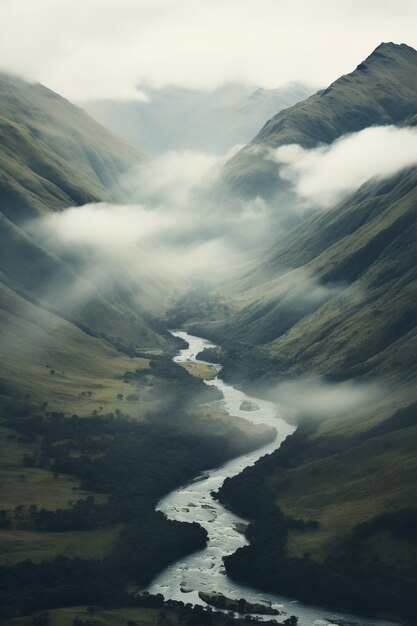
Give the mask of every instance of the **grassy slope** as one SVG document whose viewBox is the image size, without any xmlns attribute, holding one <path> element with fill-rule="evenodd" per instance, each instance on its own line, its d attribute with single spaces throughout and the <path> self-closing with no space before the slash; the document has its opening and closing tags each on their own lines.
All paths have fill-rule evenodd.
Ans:
<svg viewBox="0 0 417 626">
<path fill-rule="evenodd" d="M 278 472 L 268 478 L 268 486 L 277 496 L 277 503 L 286 514 L 319 521 L 319 530 L 309 533 L 292 531 L 287 550 L 299 557 L 307 550 L 314 559 L 321 561 L 329 554 L 338 550 L 355 525 L 387 511 L 409 507 L 414 502 L 415 494 L 413 479 L 417 471 L 417 461 L 415 453 L 417 441 L 417 427 L 415 426 L 370 439 L 342 453 L 307 463 L 293 470 Z M 417 561 L 417 550 L 415 545 L 405 540 L 401 542 L 397 538 L 388 536 L 382 544 L 374 548 L 374 554 L 378 553 L 383 560 L 392 563 L 393 553 L 397 553 L 397 563 L 404 559 Z"/>
<path fill-rule="evenodd" d="M 109 626 L 126 626 L 128 620 L 132 620 L 139 626 L 157 626 L 161 623 L 160 618 L 161 609 L 149 609 L 127 608 L 110 610 L 96 609 L 93 614 L 89 613 L 86 606 L 61 609 L 55 609 L 48 612 L 49 619 L 48 626 L 73 626 L 74 619 L 78 618 L 86 622 L 94 620 L 94 624 Z M 33 616 L 28 617 L 18 618 L 5 621 L 3 626 L 32 626 L 33 622 Z M 163 612 L 169 621 L 168 623 L 175 625 L 179 623 L 177 616 L 174 611 L 164 609 Z"/>
<path fill-rule="evenodd" d="M 102 340 L 89 335 L 74 325 L 18 296 L 12 291 L 5 287 L 0 289 L 2 304 L 0 308 L 1 326 L 1 342 L 3 356 L 0 373 L 0 378 L 5 396 L 25 398 L 28 394 L 31 402 L 41 403 L 46 401 L 51 410 L 75 411 L 87 412 L 103 406 L 105 410 L 112 411 L 120 406 L 115 395 L 126 392 L 126 385 L 116 376 L 121 376 L 125 371 L 145 366 L 148 362 L 143 359 L 133 359 L 118 352 L 110 345 Z M 79 395 L 84 392 L 91 392 L 91 397 Z M 50 370 L 55 370 L 55 374 L 50 374 Z"/>
<path fill-rule="evenodd" d="M 47 309 L 51 309 L 63 317 L 82 324 L 95 333 L 101 333 L 114 338 L 119 336 L 124 344 L 134 343 L 139 348 L 162 347 L 165 343 L 165 339 L 152 329 L 144 319 L 140 304 L 136 304 L 137 298 L 126 288 L 125 293 L 121 293 L 110 279 L 100 284 L 100 277 L 94 285 L 85 271 L 79 273 L 55 254 L 51 252 L 37 242 L 29 235 L 5 217 L 0 215 L 0 273 L 0 281 L 24 297 L 34 300 Z M 147 296 L 145 291 L 142 301 L 145 310 Z"/>
<path fill-rule="evenodd" d="M 322 562 L 327 556 L 341 552 L 354 526 L 382 513 L 415 506 L 416 446 L 417 426 L 395 427 L 377 437 L 367 438 L 371 429 L 393 416 L 398 409 L 410 406 L 417 398 L 415 385 L 417 337 L 415 304 L 417 300 L 415 220 L 416 190 L 416 171 L 402 173 L 388 181 L 369 183 L 337 206 L 307 220 L 267 253 L 260 264 L 242 275 L 227 319 L 207 326 L 209 332 L 231 350 L 233 363 L 239 363 L 237 375 L 248 380 L 259 375 L 269 385 L 279 378 L 317 374 L 336 380 L 356 378 L 385 385 L 386 393 L 372 405 L 343 416 L 323 421 L 301 446 L 291 470 L 272 465 L 259 470 L 264 491 L 287 515 L 319 521 L 319 530 L 307 533 L 290 530 L 286 554 L 298 557 L 309 551 L 312 559 Z M 417 561 L 417 545 L 389 534 L 377 533 L 363 545 L 363 559 L 377 555 L 383 563 L 392 564 L 395 557 L 400 568 Z M 311 277 L 315 286 L 341 285 L 341 289 L 308 309 L 298 306 L 302 296 L 312 290 Z M 251 489 L 250 471 L 235 484 L 240 488 Z M 295 269 L 280 274 L 281 267 Z M 354 439 L 360 434 L 366 441 Z M 231 361 L 229 374 L 234 375 Z"/>
<path fill-rule="evenodd" d="M 55 93 L 38 84 L 30 84 L 14 77 L 0 74 L 0 218 L 0 235 L 1 243 L 0 268 L 9 286 L 32 297 L 44 299 L 48 305 L 64 312 L 95 331 L 120 338 L 126 343 L 134 341 L 150 347 L 161 347 L 165 341 L 144 322 L 142 312 L 146 307 L 146 292 L 136 310 L 132 293 L 121 294 L 116 285 L 106 285 L 106 292 L 102 293 L 78 275 L 77 271 L 46 249 L 20 228 L 27 220 L 52 211 L 59 211 L 69 206 L 106 200 L 115 202 L 127 199 L 122 180 L 126 174 L 146 161 L 147 157 L 141 150 L 119 138 L 96 122 L 80 109 Z M 71 288 L 77 291 L 81 288 L 85 302 L 76 304 L 70 292 Z"/>
<path fill-rule="evenodd" d="M 217 321 L 204 324 L 204 329 L 239 356 L 240 375 L 246 378 L 288 376 L 312 372 L 334 378 L 369 375 L 410 377 L 415 370 L 414 362 L 416 277 L 415 266 L 416 244 L 414 232 L 417 173 L 413 171 L 398 175 L 389 181 L 371 182 L 332 209 L 321 212 L 307 220 L 269 251 L 261 262 L 245 268 L 245 273 L 235 287 L 235 294 L 222 320 L 220 307 Z"/>
<path fill-rule="evenodd" d="M 100 415 L 119 410 L 142 422 L 147 413 L 156 407 L 153 389 L 163 381 L 157 376 L 148 374 L 129 382 L 123 375 L 127 371 L 134 372 L 149 367 L 148 359 L 126 357 L 101 339 L 88 335 L 76 326 L 22 298 L 12 291 L 1 287 L 3 307 L 0 311 L 0 341 L 2 349 L 0 400 L 0 416 L 7 415 L 7 406 L 18 402 L 22 405 L 40 406 L 46 403 L 48 410 L 88 416 L 94 411 Z M 51 510 L 68 507 L 69 503 L 93 494 L 98 501 L 104 497 L 81 489 L 79 481 L 73 477 L 61 474 L 56 478 L 47 468 L 27 467 L 22 463 L 23 455 L 33 455 L 40 445 L 23 439 L 10 429 L 0 428 L 0 462 L 2 478 L 0 509 L 13 509 L 17 506 L 27 507 L 33 504 Z M 0 564 L 17 562 L 27 558 L 37 561 L 61 554 L 71 557 L 100 558 L 109 553 L 118 536 L 121 527 L 115 526 L 89 531 L 56 533 L 19 529 L 0 529 Z M 226 416 L 218 406 L 194 406 L 181 431 L 191 436 L 219 438 L 239 444 L 239 432 L 245 437 L 252 438 L 260 435 L 262 429 L 248 428 L 245 421 Z M 163 430 L 172 410 L 161 408 Z M 131 394 L 137 394 L 140 399 L 133 401 L 126 399 Z M 122 393 L 122 400 L 116 397 Z"/>
<path fill-rule="evenodd" d="M 55 93 L 39 84 L 30 84 L 14 77 L 2 74 L 0 78 L 0 133 L 2 149 L 0 155 L 0 199 L 3 211 L 11 220 L 20 222 L 25 218 L 47 211 L 61 209 L 66 206 L 101 200 L 117 200 L 124 196 L 120 182 L 121 176 L 133 167 L 142 164 L 147 157 L 142 151 L 121 139 L 94 121 L 83 111 Z"/>
<path fill-rule="evenodd" d="M 175 626 L 179 624 L 184 624 L 184 619 L 175 609 L 162 608 L 156 609 L 132 608 L 106 609 L 95 607 L 93 613 L 89 612 L 87 606 L 79 606 L 48 611 L 48 626 L 73 626 L 74 619 L 79 618 L 84 622 L 96 626 L 126 626 L 130 619 L 138 626 Z M 245 622 L 236 618 L 232 623 L 226 615 L 219 613 L 213 613 L 211 625 L 216 626 L 224 626 L 232 624 L 241 625 Z M 33 626 L 33 620 L 32 616 L 3 621 L 3 626 Z M 192 618 L 184 618 L 192 620 L 192 624 L 197 624 L 196 617 Z"/>
<path fill-rule="evenodd" d="M 248 195 L 270 195 L 275 191 L 279 182 L 276 172 L 276 165 L 265 159 L 261 148 L 275 148 L 286 144 L 297 143 L 309 149 L 320 143 L 329 143 L 343 134 L 358 131 L 371 125 L 399 124 L 415 113 L 417 105 L 416 96 L 416 74 L 417 52 L 404 44 L 399 45 L 388 43 L 381 45 L 362 63 L 353 72 L 338 79 L 326 89 L 319 92 L 302 102 L 280 112 L 270 120 L 266 124 L 251 143 L 238 153 L 227 165 L 225 171 L 226 179 L 233 189 Z"/>
<path fill-rule="evenodd" d="M 191 327 L 221 343 L 226 349 L 224 374 L 237 382 L 260 380 L 268 386 L 278 379 L 315 374 L 334 380 L 354 378 L 364 381 L 378 381 L 386 391 L 378 401 L 351 414 L 321 422 L 316 432 L 305 437 L 290 459 L 290 467 L 281 466 L 278 453 L 231 481 L 221 497 L 240 513 L 243 494 L 258 491 L 292 517 L 319 520 L 319 528 L 311 532 L 289 531 L 286 556 L 298 558 L 308 551 L 311 560 L 320 563 L 332 555 L 343 555 L 353 527 L 362 522 L 371 520 L 380 514 L 415 507 L 416 445 L 416 419 L 405 427 L 393 419 L 398 410 L 411 407 L 417 398 L 415 385 L 417 336 L 415 303 L 417 299 L 415 217 L 417 172 L 404 171 L 388 180 L 371 180 L 334 207 L 307 218 L 256 261 L 247 263 L 234 283 L 221 292 L 214 319 Z M 350 76 L 343 77 L 328 89 L 272 119 L 254 141 L 274 146 L 296 141 L 308 147 L 373 123 L 402 122 L 416 104 L 413 80 L 405 80 L 411 65 L 415 67 L 416 52 L 402 47 L 383 46 Z M 375 531 L 362 543 L 357 568 L 373 558 L 388 566 L 397 565 L 401 572 L 417 564 L 417 543 L 388 532 Z M 269 184 L 256 167 L 264 167 L 247 150 L 233 160 L 228 171 L 238 185 Z M 248 559 L 256 561 L 259 572 L 270 571 L 271 544 L 259 541 Z M 254 514 L 260 524 L 269 524 L 267 509 Z M 389 428 L 375 436 L 372 429 L 393 420 Z M 234 567 L 241 571 L 247 561 L 235 559 Z"/>
</svg>

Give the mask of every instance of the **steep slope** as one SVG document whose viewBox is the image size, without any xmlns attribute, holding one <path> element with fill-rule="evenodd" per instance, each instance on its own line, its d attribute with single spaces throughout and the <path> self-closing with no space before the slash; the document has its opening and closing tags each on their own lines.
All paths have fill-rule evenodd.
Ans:
<svg viewBox="0 0 417 626">
<path fill-rule="evenodd" d="M 123 175 L 144 163 L 147 158 L 144 152 L 129 144 L 98 124 L 84 112 L 53 92 L 39 84 L 30 84 L 14 77 L 2 74 L 0 80 L 0 237 L 1 241 L 0 268 L 3 283 L 21 295 L 97 334 L 103 334 L 120 344 L 147 347 L 160 347 L 165 341 L 142 319 L 146 310 L 146 289 L 141 304 L 128 287 L 122 289 L 110 279 L 104 284 L 91 285 L 87 274 L 77 262 L 70 264 L 70 260 L 61 258 L 57 252 L 46 249 L 44 244 L 35 239 L 27 224 L 34 218 L 72 206 L 90 202 L 124 200 Z"/>
<path fill-rule="evenodd" d="M 415 115 L 417 110 L 417 52 L 406 44 L 383 43 L 351 73 L 341 77 L 324 90 L 318 92 L 306 100 L 280 112 L 269 120 L 250 144 L 241 150 L 225 167 L 224 180 L 233 190 L 245 195 L 270 197 L 286 184 L 277 176 L 277 165 L 265 157 L 266 150 L 295 142 L 305 148 L 312 148 L 321 143 L 330 143 L 342 135 L 361 130 L 372 125 L 399 124 Z"/>
<path fill-rule="evenodd" d="M 417 188 L 417 173 L 412 169 L 382 182 L 371 181 L 336 206 L 310 217 L 283 238 L 258 262 L 249 267 L 234 285 L 235 296 L 228 299 L 229 287 L 219 294 L 230 305 L 222 320 L 219 314 L 216 321 L 204 324 L 203 330 L 225 346 L 230 356 L 230 375 L 249 380 L 261 377 L 295 376 L 310 370 L 337 380 L 371 372 L 376 367 L 381 374 L 387 359 L 386 370 L 393 375 L 408 376 L 415 368 L 413 355 L 407 351 L 405 338 L 415 330 L 416 250 L 415 231 Z M 403 357 L 395 360 L 394 356 L 401 342 Z"/>
<path fill-rule="evenodd" d="M 0 416 L 4 416 L 4 403 L 14 405 L 15 401 L 37 405 L 47 403 L 50 410 L 72 413 L 78 411 L 84 415 L 101 408 L 111 412 L 122 406 L 116 395 L 127 389 L 122 378 L 124 373 L 132 367 L 132 359 L 120 353 L 107 342 L 86 332 L 78 326 L 18 295 L 15 291 L 0 282 L 0 342 L 2 353 L 0 368 Z M 143 359 L 135 359 L 135 368 L 147 365 Z"/>
<path fill-rule="evenodd" d="M 40 84 L 30 84 L 12 76 L 0 74 L 0 205 L 2 212 L 14 222 L 21 222 L 28 217 L 51 210 L 58 210 L 66 206 L 82 204 L 91 201 L 123 199 L 122 175 L 145 160 L 145 153 L 124 141 L 97 123 L 82 110 Z"/>
<path fill-rule="evenodd" d="M 307 220 L 277 244 L 253 271 L 247 270 L 236 288 L 234 300 L 227 302 L 228 312 L 222 321 L 205 324 L 201 329 L 225 347 L 224 374 L 237 383 L 245 381 L 258 393 L 270 393 L 276 401 L 296 406 L 300 427 L 281 449 L 225 484 L 220 493 L 221 500 L 239 514 L 253 520 L 246 533 L 252 544 L 225 559 L 227 573 L 240 581 L 309 601 L 413 622 L 416 611 L 413 589 L 417 583 L 417 515 L 415 497 L 417 417 L 417 357 L 417 243 L 415 235 L 417 196 L 417 172 L 414 168 L 383 182 L 369 182 L 338 205 Z M 336 414 L 335 400 L 338 407 L 344 400 L 343 380 L 352 388 L 377 389 L 361 406 Z M 312 376 L 321 399 L 318 409 L 310 388 Z M 290 397 L 279 384 L 291 380 Z"/>
<path fill-rule="evenodd" d="M 314 213 L 281 238 L 258 258 L 247 262 L 232 282 L 219 291 L 205 323 L 190 323 L 190 328 L 215 340 L 223 349 L 223 374 L 235 383 L 251 385 L 254 393 L 267 394 L 276 401 L 290 405 L 301 425 L 279 450 L 225 483 L 218 497 L 237 513 L 252 520 L 246 534 L 252 543 L 224 560 L 228 574 L 245 583 L 312 602 L 414 622 L 417 609 L 414 591 L 417 580 L 417 514 L 415 496 L 417 417 L 416 365 L 417 333 L 417 243 L 415 235 L 417 196 L 417 169 L 408 168 L 386 179 L 372 179 L 333 206 Z M 296 142 L 308 147 L 374 123 L 415 124 L 415 52 L 408 47 L 385 44 L 352 74 L 337 81 L 330 89 L 281 114 L 268 123 L 256 140 L 259 146 Z M 228 166 L 237 170 L 236 185 L 254 181 L 252 191 L 272 180 L 256 159 L 249 148 Z M 359 406 L 341 410 L 347 388 L 368 390 Z"/>
<path fill-rule="evenodd" d="M 125 173 L 142 164 L 147 157 L 142 151 L 120 139 L 88 117 L 83 111 L 41 85 L 27 83 L 17 78 L 0 75 L 0 314 L 2 322 L 0 380 L 2 390 L 8 398 L 30 396 L 38 401 L 44 399 L 67 408 L 82 391 L 83 380 L 98 384 L 100 377 L 113 379 L 123 366 L 123 359 L 109 343 L 132 354 L 138 349 L 161 349 L 167 345 L 167 339 L 152 328 L 146 319 L 149 315 L 147 287 L 139 297 L 129 282 L 123 287 L 118 283 L 116 271 L 109 277 L 107 271 L 86 267 L 76 255 L 64 257 L 56 246 L 52 249 L 37 239 L 28 225 L 32 220 L 67 207 L 93 201 L 116 201 L 125 198 L 121 178 Z M 44 365 L 49 363 L 51 369 L 67 373 L 55 378 Z"/>
<path fill-rule="evenodd" d="M 140 349 L 161 347 L 165 341 L 143 320 L 147 310 L 145 292 L 142 305 L 134 292 L 130 292 L 128 283 L 123 291 L 110 278 L 101 284 L 96 270 L 94 282 L 84 270 L 68 264 L 55 253 L 50 251 L 0 213 L 0 281 L 19 294 L 62 317 L 72 321 L 92 334 L 103 335 L 114 341 L 118 337 L 117 343 L 126 346 L 130 345 Z"/>
<path fill-rule="evenodd" d="M 284 107 L 288 107 L 310 95 L 312 90 L 302 83 L 291 83 L 278 89 L 270 90 L 238 83 L 229 83 L 211 91 L 169 86 L 158 89 L 146 88 L 145 92 L 149 100 L 124 102 L 108 100 L 86 102 L 81 105 L 97 120 L 121 136 L 155 154 L 173 150 L 191 150 L 222 154 L 235 145 L 240 145 L 251 140 L 265 120 Z"/>
</svg>

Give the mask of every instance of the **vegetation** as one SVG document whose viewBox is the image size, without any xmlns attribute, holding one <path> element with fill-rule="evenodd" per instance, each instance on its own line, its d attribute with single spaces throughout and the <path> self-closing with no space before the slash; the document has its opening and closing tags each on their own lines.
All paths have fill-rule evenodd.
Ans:
<svg viewBox="0 0 417 626">
<path fill-rule="evenodd" d="M 67 623 L 77 626 L 138 621 L 159 624 L 234 623 L 230 619 L 179 604 L 164 604 L 162 598 L 128 594 L 129 585 L 144 586 L 168 563 L 205 545 L 206 533 L 197 525 L 170 521 L 154 509 L 160 497 L 202 471 L 273 439 L 274 429 L 244 427 L 210 403 L 222 394 L 170 361 L 176 342 L 169 340 L 164 323 L 155 321 L 149 312 L 160 304 L 161 319 L 170 297 L 163 290 L 144 284 L 140 299 L 114 276 L 104 290 L 86 280 L 73 257 L 48 250 L 23 229 L 24 220 L 72 205 L 122 197 L 124 191 L 116 182 L 121 174 L 144 159 L 137 149 L 117 140 L 79 110 L 45 88 L 1 76 L 0 133 L 3 149 L 0 161 L 0 310 L 2 357 L 0 368 L 1 447 L 5 489 L 0 499 L 0 619 L 32 624 Z M 417 556 L 415 490 L 417 431 L 415 377 L 416 319 L 415 233 L 416 171 L 410 169 L 383 181 L 373 179 L 332 208 L 306 218 L 256 260 L 248 261 L 233 283 L 215 294 L 196 289 L 180 299 L 168 318 L 172 324 L 184 324 L 217 342 L 223 349 L 204 351 L 200 358 L 224 364 L 224 376 L 235 383 L 266 389 L 287 378 L 317 375 L 329 383 L 348 379 L 378 385 L 383 390 L 373 404 L 333 418 L 301 416 L 299 429 L 277 450 L 223 485 L 218 497 L 236 512 L 252 520 L 246 532 L 251 544 L 224 559 L 228 573 L 241 581 L 308 601 L 411 621 L 416 613 Z M 407 124 L 415 110 L 415 51 L 403 45 L 383 44 L 353 72 L 316 95 L 272 118 L 255 140 L 254 147 L 273 147 L 294 142 L 309 148 L 372 124 Z M 251 146 L 238 154 L 226 167 L 226 180 L 245 194 L 275 196 L 270 164 Z M 73 285 L 89 296 L 80 303 L 70 296 Z M 147 294 L 164 293 L 148 303 Z"/>
<path fill-rule="evenodd" d="M 279 593 L 354 611 L 396 617 L 411 622 L 416 611 L 415 596 L 412 591 L 417 582 L 417 512 L 414 507 L 413 478 L 417 470 L 414 450 L 416 443 L 415 406 L 411 406 L 370 429 L 349 437 L 319 436 L 320 424 L 308 420 L 275 452 L 244 471 L 240 476 L 226 481 L 219 494 L 221 501 L 238 513 L 253 520 L 246 532 L 252 543 L 224 560 L 228 574 L 243 582 Z M 303 521 L 293 519 L 299 515 Z"/>
<path fill-rule="evenodd" d="M 6 626 L 175 626 L 182 624 L 186 626 L 241 626 L 256 623 L 250 616 L 243 618 L 232 618 L 231 616 L 209 610 L 205 611 L 199 606 L 192 607 L 191 605 L 180 602 L 169 602 L 163 603 L 160 596 L 150 596 L 135 599 L 126 598 L 128 606 L 111 609 L 100 606 L 74 606 L 37 612 L 33 616 L 12 619 L 1 622 Z M 275 626 L 298 626 L 295 617 L 285 619 L 279 625 L 276 620 L 263 622 Z"/>
<path fill-rule="evenodd" d="M 31 84 L 10 75 L 0 74 L 1 103 L 0 108 L 1 123 L 0 128 L 2 151 L 0 159 L 0 195 L 3 213 L 14 222 L 19 222 L 38 213 L 100 200 L 121 200 L 123 192 L 120 186 L 120 174 L 127 171 L 135 164 L 142 164 L 146 158 L 141 150 L 126 142 L 98 124 L 83 111 L 55 93 L 40 84 Z"/>
<path fill-rule="evenodd" d="M 130 580 L 143 587 L 170 562 L 205 545 L 206 533 L 196 524 L 185 524 L 168 520 L 154 509 L 160 497 L 203 470 L 221 463 L 235 455 L 261 445 L 276 435 L 271 429 L 240 430 L 240 420 L 222 419 L 213 411 L 201 410 L 199 401 L 217 398 L 217 392 L 162 355 L 150 361 L 148 367 L 122 373 L 120 377 L 132 388 L 148 379 L 153 380 L 148 395 L 148 416 L 139 421 L 130 419 L 122 410 L 105 414 L 82 417 L 25 405 L 5 406 L 1 432 L 11 445 L 3 466 L 10 477 L 9 490 L 4 496 L 0 522 L 0 538 L 7 544 L 0 552 L 3 595 L 0 602 L 4 618 L 39 610 L 88 602 L 111 605 L 126 603 L 125 587 Z M 17 472 L 28 487 L 12 496 Z M 150 405 L 153 391 L 162 402 Z M 195 416 L 189 413 L 185 406 L 194 406 Z M 51 484 L 55 486 L 48 495 L 44 490 Z"/>
</svg>

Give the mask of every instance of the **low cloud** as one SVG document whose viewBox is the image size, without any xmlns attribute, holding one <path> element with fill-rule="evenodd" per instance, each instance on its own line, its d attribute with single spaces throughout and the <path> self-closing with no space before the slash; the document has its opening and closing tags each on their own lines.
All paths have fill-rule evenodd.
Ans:
<svg viewBox="0 0 417 626">
<path fill-rule="evenodd" d="M 89 204 L 78 207 L 71 207 L 59 213 L 50 214 L 41 220 L 39 225 L 44 234 L 53 237 L 58 237 L 61 244 L 68 246 L 78 245 L 95 248 L 114 254 L 123 254 L 127 248 L 142 241 L 149 240 L 170 230 L 175 224 L 174 216 L 160 211 L 150 210 L 141 205 L 115 205 L 107 203 Z"/>
<path fill-rule="evenodd" d="M 379 385 L 360 383 L 349 381 L 338 383 L 330 383 L 318 377 L 304 377 L 298 379 L 280 383 L 268 392 L 269 398 L 281 405 L 289 407 L 299 414 L 321 417 L 335 417 L 354 412 L 377 401 L 382 395 L 382 391 Z"/>
<path fill-rule="evenodd" d="M 264 208 L 256 200 L 248 202 L 230 200 L 221 204 L 210 197 L 210 191 L 219 179 L 222 166 L 239 147 L 222 156 L 215 156 L 197 152 L 168 152 L 124 176 L 121 183 L 131 201 L 127 204 L 119 205 L 103 202 L 70 207 L 58 213 L 49 214 L 27 226 L 30 230 L 58 252 L 65 250 L 73 256 L 79 254 L 90 257 L 137 264 L 146 260 L 147 268 L 160 269 L 175 277 L 178 271 L 186 276 L 220 263 L 224 267 L 239 250 L 240 240 L 245 238 L 245 231 L 249 231 L 254 236 L 253 222 L 259 222 L 259 216 Z"/>
<path fill-rule="evenodd" d="M 232 246 L 230 233 L 236 231 L 233 227 L 239 217 L 234 214 L 220 222 L 216 207 L 207 196 L 206 191 L 219 174 L 222 164 L 230 156 L 217 157 L 191 152 L 170 152 L 152 161 L 145 167 L 131 172 L 122 182 L 132 202 L 121 205 L 102 202 L 70 207 L 60 212 L 49 214 L 27 225 L 29 232 L 73 267 L 81 278 L 81 286 L 92 284 L 104 294 L 112 293 L 116 285 L 121 284 L 142 295 L 141 307 L 150 302 L 149 293 L 166 285 L 171 289 L 181 280 L 181 285 L 191 282 L 215 278 L 237 259 L 239 247 L 237 240 Z M 51 285 L 52 292 L 58 288 L 61 301 L 85 301 L 85 290 L 75 286 Z M 252 220 L 248 213 L 240 226 L 241 230 L 253 230 L 246 224 Z"/>
<path fill-rule="evenodd" d="M 296 305 L 302 310 L 320 306 L 324 303 L 335 297 L 345 290 L 349 285 L 342 282 L 336 282 L 323 284 L 318 277 L 311 274 L 304 268 L 301 268 L 295 272 L 293 272 L 289 275 L 296 278 L 297 284 L 299 287 L 299 292 L 298 297 L 295 301 Z"/>
<path fill-rule="evenodd" d="M 190 205 L 198 191 L 214 183 L 219 177 L 222 165 L 229 158 L 241 147 L 237 146 L 224 156 L 216 156 L 194 151 L 169 151 L 154 159 L 145 166 L 131 173 L 126 177 L 124 182 L 131 194 L 142 201 L 151 206 L 164 207 L 171 211 L 175 208 L 183 209 Z"/>
<path fill-rule="evenodd" d="M 298 196 L 316 206 L 322 207 L 330 205 L 371 178 L 384 178 L 395 174 L 403 169 L 417 164 L 417 128 L 399 128 L 392 126 L 368 127 L 359 132 L 343 136 L 330 144 L 307 150 L 296 144 L 285 145 L 269 152 L 269 157 L 280 165 L 279 173 L 280 177 L 291 182 Z"/>
</svg>

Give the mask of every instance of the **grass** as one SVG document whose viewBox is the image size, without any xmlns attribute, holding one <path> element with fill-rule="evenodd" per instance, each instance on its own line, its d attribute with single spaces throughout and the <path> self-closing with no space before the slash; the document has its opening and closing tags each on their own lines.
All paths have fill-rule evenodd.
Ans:
<svg viewBox="0 0 417 626">
<path fill-rule="evenodd" d="M 342 135 L 360 130 L 369 126 L 381 124 L 396 124 L 406 119 L 416 109 L 415 78 L 416 52 L 412 48 L 390 44 L 383 44 L 383 48 L 376 51 L 358 68 L 349 74 L 339 78 L 326 89 L 319 92 L 287 109 L 281 111 L 267 122 L 255 139 L 228 161 L 225 168 L 227 178 L 232 187 L 253 197 L 276 189 L 279 185 L 276 165 L 266 158 L 263 149 L 276 148 L 282 145 L 296 143 L 308 149 L 324 143 L 330 143 Z"/>
<path fill-rule="evenodd" d="M 319 523 L 319 528 L 313 532 L 302 533 L 294 531 L 290 532 L 288 550 L 297 556 L 308 550 L 313 558 L 320 561 L 338 548 L 356 524 L 370 519 L 383 512 L 409 507 L 415 500 L 414 478 L 417 474 L 417 459 L 415 453 L 417 442 L 417 426 L 373 438 L 343 453 L 312 462 L 295 469 L 278 472 L 267 482 L 277 496 L 277 503 L 286 514 L 305 519 L 316 519 Z M 392 558 L 393 548 L 390 540 L 378 545 L 378 552 L 383 560 Z M 408 551 L 410 558 L 417 559 L 414 547 L 414 553 Z"/>
<path fill-rule="evenodd" d="M 47 611 L 49 619 L 48 626 L 73 626 L 74 619 L 78 618 L 86 622 L 92 620 L 96 626 L 125 626 L 129 620 L 133 621 L 139 626 L 157 626 L 162 623 L 167 625 L 174 626 L 185 622 L 180 622 L 178 615 L 175 611 L 167 608 L 150 609 L 138 608 L 127 608 L 109 609 L 107 610 L 96 607 L 78 606 L 80 607 L 72 607 L 56 609 Z M 9 620 L 2 622 L 3 626 L 33 626 L 34 616 L 45 614 L 45 611 L 28 616 Z M 212 622 L 213 626 L 219 626 L 231 623 L 226 615 L 219 613 L 212 613 Z M 237 623 L 244 623 L 239 620 Z"/>
<path fill-rule="evenodd" d="M 1 120 L 0 131 L 5 159 L 3 164 L 0 160 L 0 178 L 8 176 L 10 180 L 6 190 L 12 189 L 13 197 L 18 197 L 20 206 L 35 207 L 39 210 L 53 209 L 94 200 L 112 199 L 121 192 L 120 185 L 121 174 L 145 161 L 145 154 L 137 148 L 121 139 L 97 123 L 83 111 L 42 86 L 25 82 L 13 77 L 0 74 L 0 92 L 1 96 L 0 115 Z"/>
<path fill-rule="evenodd" d="M 0 530 L 0 564 L 8 565 L 29 559 L 35 562 L 52 559 L 59 554 L 70 558 L 79 557 L 85 559 L 93 558 L 100 559 L 110 552 L 118 538 L 120 527 L 97 529 L 90 531 L 70 532 L 40 532 L 17 530 Z"/>
<path fill-rule="evenodd" d="M 47 626 L 73 626 L 73 621 L 76 617 L 82 620 L 97 620 L 97 625 L 112 626 L 126 626 L 127 620 L 134 620 L 140 626 L 157 626 L 161 611 L 174 625 L 179 623 L 175 612 L 165 609 L 145 609 L 127 608 L 106 610 L 98 609 L 94 609 L 94 613 L 89 612 L 85 606 L 75 607 L 56 609 L 48 611 L 49 621 Z M 3 622 L 3 626 L 32 626 L 33 622 L 33 616 L 17 618 Z"/>
<path fill-rule="evenodd" d="M 192 361 L 186 361 L 178 363 L 192 375 L 198 378 L 205 380 L 211 380 L 215 378 L 217 374 L 216 369 L 212 366 L 208 364 L 202 363 L 196 363 Z"/>
<path fill-rule="evenodd" d="M 87 334 L 74 325 L 28 302 L 4 287 L 1 291 L 2 305 L 0 312 L 0 339 L 3 357 L 0 366 L 0 380 L 7 395 L 34 403 L 48 402 L 48 409 L 85 415 L 95 410 L 107 412 L 119 409 L 124 411 L 127 403 L 117 400 L 117 394 L 127 395 L 129 387 L 122 379 L 123 372 L 148 367 L 148 359 L 131 358 L 120 353 L 105 341 Z M 138 405 L 129 404 L 129 413 L 134 417 L 141 417 L 141 412 Z"/>
<path fill-rule="evenodd" d="M 17 435 L 7 428 L 0 428 L 0 470 L 2 478 L 2 487 L 0 493 L 0 509 L 13 509 L 17 506 L 22 505 L 26 507 L 35 503 L 39 508 L 54 509 L 67 507 L 69 502 L 92 494 L 81 489 L 77 480 L 71 476 L 60 475 L 55 479 L 53 473 L 45 469 L 30 467 L 23 467 L 22 458 L 24 454 L 32 454 L 37 447 L 35 444 L 20 443 L 17 439 Z"/>
<path fill-rule="evenodd" d="M 32 504 L 50 510 L 67 507 L 73 501 L 93 495 L 99 500 L 105 497 L 81 489 L 78 480 L 69 476 L 59 475 L 56 479 L 52 472 L 45 469 L 25 467 L 21 464 L 23 455 L 33 453 L 36 448 L 36 444 L 21 443 L 10 429 L 0 428 L 0 470 L 2 478 L 0 496 L 0 509 L 11 510 L 18 506 L 28 507 Z M 0 564 L 11 564 L 26 559 L 37 561 L 44 559 L 50 559 L 59 554 L 83 557 L 99 558 L 107 554 L 118 537 L 119 527 L 83 532 L 50 533 L 8 529 L 0 529 Z"/>
</svg>

